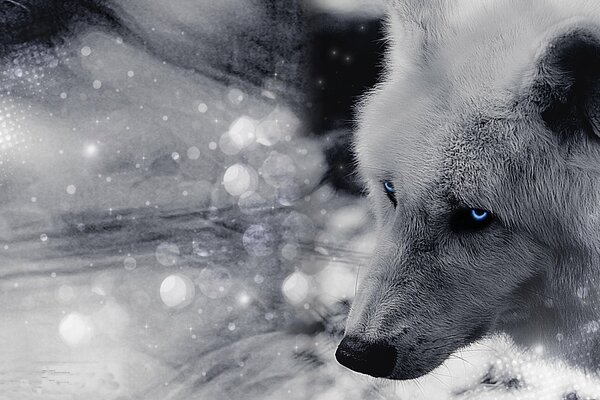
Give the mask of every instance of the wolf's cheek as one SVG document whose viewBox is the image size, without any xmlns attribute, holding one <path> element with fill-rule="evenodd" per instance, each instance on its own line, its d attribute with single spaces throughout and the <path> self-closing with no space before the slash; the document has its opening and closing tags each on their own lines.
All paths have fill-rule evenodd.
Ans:
<svg viewBox="0 0 600 400">
<path fill-rule="evenodd" d="M 404 252 L 382 247 L 362 280 L 347 323 L 345 347 L 353 346 L 357 352 L 354 357 L 363 364 L 351 361 L 352 349 L 344 350 L 346 366 L 369 374 L 371 365 L 381 365 L 375 350 L 390 347 L 381 356 L 394 349 L 395 363 L 386 376 L 398 379 L 408 379 L 427 373 L 436 367 L 456 349 L 481 338 L 495 329 L 502 313 L 507 311 L 506 304 L 517 304 L 514 298 L 520 290 L 525 294 L 534 289 L 535 277 L 542 272 L 547 259 L 527 237 L 498 231 L 488 234 L 473 235 L 447 241 L 444 245 L 428 246 L 436 251 L 423 251 L 421 246 L 406 245 Z M 381 374 L 379 369 L 373 373 Z M 386 253 L 391 256 L 380 256 Z"/>
</svg>

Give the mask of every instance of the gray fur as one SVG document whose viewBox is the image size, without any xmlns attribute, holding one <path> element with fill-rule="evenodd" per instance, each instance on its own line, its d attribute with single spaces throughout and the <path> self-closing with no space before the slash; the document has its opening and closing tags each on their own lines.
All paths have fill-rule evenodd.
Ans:
<svg viewBox="0 0 600 400">
<path fill-rule="evenodd" d="M 548 351 L 574 364 L 594 370 L 600 366 L 598 316 L 598 267 L 600 263 L 600 141 L 598 135 L 600 104 L 595 85 L 600 84 L 600 5 L 585 0 L 560 5 L 558 1 L 437 2 L 424 14 L 420 2 L 390 2 L 388 71 L 384 81 L 361 103 L 355 147 L 359 169 L 366 184 L 378 226 L 378 244 L 373 260 L 363 277 L 347 323 L 346 334 L 372 341 L 388 341 L 400 354 L 391 378 L 403 379 L 421 376 L 441 364 L 451 353 L 481 337 L 499 331 L 509 332 L 522 345 L 542 344 Z M 482 232 L 455 234 L 449 228 L 448 219 L 457 206 L 490 209 L 499 220 Z M 399 205 L 395 210 L 381 188 L 381 179 L 393 180 Z"/>
</svg>

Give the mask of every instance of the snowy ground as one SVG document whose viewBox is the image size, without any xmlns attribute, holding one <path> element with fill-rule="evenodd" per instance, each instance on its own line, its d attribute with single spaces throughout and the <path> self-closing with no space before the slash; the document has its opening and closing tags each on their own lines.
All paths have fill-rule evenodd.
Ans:
<svg viewBox="0 0 600 400">
<path fill-rule="evenodd" d="M 344 316 L 374 241 L 366 200 L 342 194 L 319 182 L 326 170 L 322 139 L 308 139 L 297 106 L 282 82 L 269 78 L 261 85 L 219 79 L 211 70 L 182 65 L 181 56 L 195 49 L 197 39 L 213 35 L 195 29 L 194 17 L 211 24 L 211 11 L 224 23 L 236 13 L 236 1 L 224 2 L 225 15 L 206 7 L 201 13 L 185 1 L 175 1 L 167 11 L 158 1 L 120 3 L 120 10 L 135 20 L 137 32 L 148 36 L 145 44 L 95 23 L 52 45 L 16 45 L 2 55 L 0 127 L 1 168 L 0 219 L 0 399 L 382 399 L 504 398 L 552 399 L 600 396 L 600 388 L 580 373 L 541 361 L 536 353 L 519 353 L 505 339 L 493 339 L 462 351 L 429 376 L 415 382 L 399 383 L 368 379 L 340 367 L 332 357 L 343 328 Z M 176 51 L 149 51 L 157 43 L 171 43 Z"/>
</svg>

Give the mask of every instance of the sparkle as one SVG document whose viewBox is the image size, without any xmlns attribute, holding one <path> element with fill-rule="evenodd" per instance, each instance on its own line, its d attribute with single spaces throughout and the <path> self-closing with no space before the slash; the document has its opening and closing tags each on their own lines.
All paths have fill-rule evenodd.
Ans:
<svg viewBox="0 0 600 400">
<path fill-rule="evenodd" d="M 88 157 L 92 157 L 96 155 L 98 151 L 98 149 L 96 145 L 92 144 L 89 144 L 85 146 L 84 150 L 84 154 Z"/>
<path fill-rule="evenodd" d="M 246 305 L 250 303 L 250 295 L 249 297 L 246 293 L 242 293 L 238 298 L 238 302 L 242 305 Z"/>
</svg>

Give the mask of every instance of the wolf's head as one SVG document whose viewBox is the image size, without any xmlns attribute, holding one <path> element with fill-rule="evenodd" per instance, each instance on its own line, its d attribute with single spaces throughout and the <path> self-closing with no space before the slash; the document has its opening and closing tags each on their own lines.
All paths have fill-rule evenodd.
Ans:
<svg viewBox="0 0 600 400">
<path fill-rule="evenodd" d="M 431 2 L 428 10 L 397 2 L 390 2 L 388 70 L 383 83 L 367 97 L 361 106 L 355 146 L 359 166 L 378 225 L 378 245 L 370 265 L 361 272 L 362 280 L 347 323 L 345 336 L 335 356 L 350 369 L 376 376 L 402 380 L 418 377 L 440 365 L 452 352 L 496 330 L 508 331 L 521 343 L 540 342 L 560 352 L 573 345 L 596 305 L 591 269 L 600 249 L 600 6 L 563 6 L 506 0 L 502 1 L 463 1 L 464 5 L 450 7 L 441 1 Z"/>
</svg>

